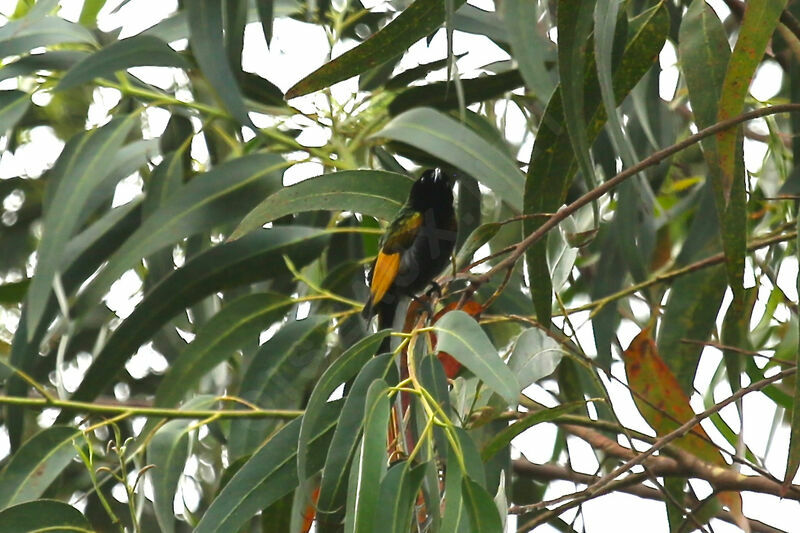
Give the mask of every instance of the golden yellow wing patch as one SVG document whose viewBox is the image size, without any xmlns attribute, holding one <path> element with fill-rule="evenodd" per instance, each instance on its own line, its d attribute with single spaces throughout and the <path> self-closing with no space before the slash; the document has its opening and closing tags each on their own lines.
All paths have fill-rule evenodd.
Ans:
<svg viewBox="0 0 800 533">
<path fill-rule="evenodd" d="M 371 303 L 374 305 L 380 302 L 396 277 L 400 265 L 401 253 L 397 253 L 387 254 L 383 252 L 379 252 L 373 271 L 370 290 L 371 294 Z"/>
</svg>

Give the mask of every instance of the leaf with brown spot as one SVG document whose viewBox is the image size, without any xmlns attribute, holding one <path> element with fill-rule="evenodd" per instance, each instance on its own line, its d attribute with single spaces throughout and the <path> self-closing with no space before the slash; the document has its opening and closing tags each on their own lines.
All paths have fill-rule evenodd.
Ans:
<svg viewBox="0 0 800 533">
<path fill-rule="evenodd" d="M 695 416 L 687 396 L 682 389 L 677 379 L 659 355 L 656 345 L 650 336 L 648 329 L 643 329 L 633 340 L 623 355 L 627 378 L 636 405 L 643 417 L 656 432 L 661 437 L 675 430 Z M 728 464 L 718 449 L 711 443 L 702 427 L 698 423 L 684 436 L 674 441 L 675 446 L 710 464 L 727 468 Z M 742 512 L 741 494 L 734 492 L 721 492 L 718 496 L 721 502 L 728 506 L 741 528 L 747 524 Z"/>
</svg>

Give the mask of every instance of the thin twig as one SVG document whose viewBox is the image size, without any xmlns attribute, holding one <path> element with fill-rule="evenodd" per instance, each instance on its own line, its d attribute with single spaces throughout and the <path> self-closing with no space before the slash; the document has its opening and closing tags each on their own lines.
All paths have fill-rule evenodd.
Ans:
<svg viewBox="0 0 800 533">
<path fill-rule="evenodd" d="M 119 405 L 107 405 L 66 400 L 32 398 L 0 395 L 0 405 L 14 405 L 37 408 L 55 408 L 75 412 L 86 412 L 96 414 L 105 414 L 175 419 L 179 418 L 186 419 L 215 417 L 220 418 L 251 418 L 255 419 L 266 418 L 293 419 L 303 415 L 303 410 L 264 409 L 232 410 L 186 410 L 171 408 L 148 407 Z"/>
<path fill-rule="evenodd" d="M 512 467 L 517 474 L 545 482 L 557 480 L 563 480 L 588 485 L 597 481 L 599 477 L 574 471 L 558 465 L 548 464 L 541 465 L 530 462 L 523 458 L 512 461 Z M 664 500 L 659 490 L 640 483 L 633 483 L 637 480 L 635 476 L 629 476 L 623 479 L 630 482 L 629 486 L 618 486 L 618 491 L 633 495 L 641 498 L 659 501 Z M 757 520 L 748 519 L 752 531 L 756 533 L 786 533 L 783 531 Z M 736 524 L 734 517 L 728 511 L 722 510 L 715 517 L 730 523 Z M 518 506 L 511 506 L 509 513 L 519 514 L 525 512 L 524 507 Z"/>
<path fill-rule="evenodd" d="M 540 514 L 520 528 L 519 531 L 526 531 L 590 499 L 605 493 L 619 476 L 648 461 L 648 467 L 659 475 L 664 475 L 664 466 L 669 464 L 673 472 L 702 478 L 708 480 L 717 490 L 750 490 L 800 500 L 800 487 L 794 486 L 785 487 L 769 479 L 759 476 L 746 476 L 734 471 L 707 464 L 688 453 L 675 450 L 676 454 L 680 457 L 680 461 L 666 457 L 650 458 L 653 454 L 690 431 L 701 421 L 747 394 L 759 390 L 796 372 L 796 368 L 791 368 L 754 383 L 737 391 L 732 395 L 692 418 L 675 430 L 656 440 L 648 449 L 633 456 L 622 465 L 600 478 L 584 490 L 530 506 L 530 510 L 539 509 L 565 502 L 556 508 Z M 608 446 L 615 445 L 623 448 L 611 440 Z"/>
</svg>

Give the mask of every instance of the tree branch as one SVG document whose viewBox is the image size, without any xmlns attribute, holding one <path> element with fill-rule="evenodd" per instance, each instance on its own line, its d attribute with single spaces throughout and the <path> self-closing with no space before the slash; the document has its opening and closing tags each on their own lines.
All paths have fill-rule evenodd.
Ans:
<svg viewBox="0 0 800 533">
<path fill-rule="evenodd" d="M 252 418 L 256 419 L 265 418 L 293 419 L 303 414 L 303 410 L 261 409 L 233 410 L 186 410 L 170 408 L 145 407 L 133 405 L 109 405 L 54 399 L 47 399 L 7 396 L 0 395 L 0 405 L 14 405 L 37 408 L 57 408 L 67 411 L 83 412 L 97 414 L 137 416 L 174 419 L 181 418 L 185 419 L 224 418 Z"/>
<path fill-rule="evenodd" d="M 542 238 L 562 221 L 582 207 L 603 196 L 631 177 L 675 154 L 697 143 L 703 139 L 747 121 L 771 115 L 782 113 L 800 112 L 800 103 L 788 103 L 757 109 L 717 123 L 702 130 L 673 145 L 658 151 L 633 166 L 626 169 L 556 212 L 538 228 L 514 246 L 513 250 L 508 256 L 486 272 L 481 274 L 468 274 L 444 277 L 439 281 L 443 283 L 456 278 L 469 280 L 474 287 L 480 286 L 501 270 L 511 268 L 527 249 Z"/>
<path fill-rule="evenodd" d="M 593 447 L 601 449 L 608 454 L 627 459 L 625 463 L 599 479 L 584 490 L 557 498 L 528 506 L 529 510 L 541 509 L 564 502 L 556 508 L 543 512 L 521 527 L 518 531 L 526 531 L 590 499 L 606 493 L 618 477 L 636 466 L 643 465 L 654 475 L 677 475 L 707 480 L 717 491 L 740 491 L 745 490 L 774 495 L 800 501 L 800 486 L 784 486 L 776 481 L 759 476 L 745 476 L 733 470 L 707 464 L 688 453 L 677 450 L 670 450 L 676 458 L 659 456 L 653 457 L 654 453 L 664 448 L 670 443 L 686 434 L 701 421 L 749 393 L 760 390 L 771 384 L 795 373 L 797 368 L 790 368 L 740 389 L 730 396 L 694 417 L 675 430 L 659 438 L 644 452 L 634 452 L 591 430 L 569 426 L 564 428 L 577 436 L 585 435 L 592 440 L 587 440 Z"/>
<path fill-rule="evenodd" d="M 569 481 L 586 485 L 591 485 L 599 480 L 599 476 L 576 472 L 563 466 L 548 464 L 541 465 L 533 463 L 523 458 L 513 460 L 512 466 L 515 472 L 520 475 L 545 482 L 557 480 Z M 639 483 L 617 488 L 618 492 L 622 492 L 650 500 L 663 501 L 663 494 L 657 489 Z M 752 531 L 758 533 L 785 533 L 784 531 L 773 527 L 758 520 L 748 519 Z M 734 517 L 728 511 L 722 510 L 717 514 L 717 518 L 736 525 Z M 512 506 L 509 512 L 518 514 L 526 512 L 525 506 Z M 629 476 L 624 479 L 633 477 Z"/>
</svg>

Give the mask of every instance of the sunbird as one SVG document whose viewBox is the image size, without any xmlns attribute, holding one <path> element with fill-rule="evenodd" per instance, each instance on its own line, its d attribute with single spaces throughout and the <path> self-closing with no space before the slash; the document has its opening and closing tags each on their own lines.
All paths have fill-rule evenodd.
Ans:
<svg viewBox="0 0 800 533">
<path fill-rule="evenodd" d="M 369 278 L 370 294 L 362 313 L 367 320 L 377 313 L 379 328 L 391 327 L 400 298 L 405 296 L 413 298 L 430 284 L 449 262 L 456 241 L 457 231 L 457 221 L 453 204 L 453 177 L 440 168 L 426 169 L 412 186 L 409 197 L 383 235 L 379 243 L 379 253 L 373 264 Z"/>
</svg>

